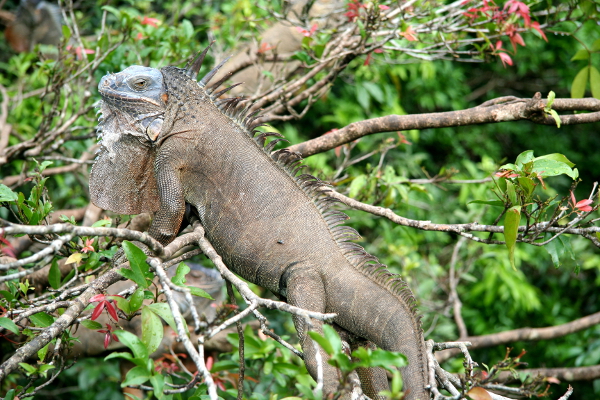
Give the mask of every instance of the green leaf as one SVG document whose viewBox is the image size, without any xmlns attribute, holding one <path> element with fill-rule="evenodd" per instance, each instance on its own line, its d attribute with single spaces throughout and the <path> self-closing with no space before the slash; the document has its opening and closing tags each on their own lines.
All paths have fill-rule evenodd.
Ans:
<svg viewBox="0 0 600 400">
<path fill-rule="evenodd" d="M 518 169 L 522 169 L 524 165 L 528 163 L 534 159 L 533 150 L 526 150 L 518 155 L 515 164 Z M 504 168 L 507 169 L 509 168 Z"/>
<path fill-rule="evenodd" d="M 44 312 L 40 312 L 32 315 L 29 318 L 32 323 L 37 327 L 43 327 L 41 328 L 47 327 L 53 324 L 54 322 L 54 317 L 53 317 L 48 314 Z"/>
<path fill-rule="evenodd" d="M 37 372 L 38 371 L 37 368 L 34 367 L 26 363 L 19 363 L 18 365 L 22 367 L 25 371 L 28 376 L 33 374 Z"/>
<path fill-rule="evenodd" d="M 117 330 L 115 333 L 121 342 L 133 352 L 135 358 L 148 359 L 149 354 L 148 350 L 144 344 L 137 336 L 132 333 L 125 331 L 121 330 Z"/>
<path fill-rule="evenodd" d="M 564 163 L 568 165 L 569 167 L 573 167 L 576 165 L 570 161 L 565 155 L 558 153 L 551 153 L 553 154 L 549 154 L 534 158 L 534 162 L 540 159 L 549 159 Z"/>
<path fill-rule="evenodd" d="M 590 51 L 595 52 L 596 52 L 600 51 L 600 39 L 596 39 L 592 44 Z"/>
<path fill-rule="evenodd" d="M 10 389 L 6 394 L 4 398 L 4 400 L 14 400 L 15 396 L 16 393 L 14 389 Z"/>
<path fill-rule="evenodd" d="M 533 180 L 534 179 L 523 177 L 518 177 L 517 180 L 524 193 L 526 197 L 526 202 L 528 202 L 536 186 L 536 185 Z"/>
<path fill-rule="evenodd" d="M 571 88 L 571 98 L 583 98 L 584 96 L 589 74 L 589 65 L 580 70 L 574 79 Z"/>
<path fill-rule="evenodd" d="M 185 287 L 189 289 L 192 295 L 200 297 L 207 298 L 212 300 L 213 299 L 208 293 L 201 289 L 193 286 L 184 285 L 186 281 L 185 277 L 190 271 L 190 267 L 183 262 L 178 265 L 175 275 L 171 279 L 173 283 L 179 286 Z"/>
<path fill-rule="evenodd" d="M 363 85 L 372 97 L 380 103 L 382 103 L 385 101 L 384 94 L 381 88 L 381 85 L 377 83 L 371 82 L 365 81 L 367 82 L 363 82 Z"/>
<path fill-rule="evenodd" d="M 144 298 L 144 289 L 139 287 L 138 288 L 131 296 L 129 300 L 129 307 L 130 309 L 128 313 L 131 313 L 137 311 L 141 306 L 143 302 Z"/>
<path fill-rule="evenodd" d="M 159 317 L 147 307 L 142 308 L 142 341 L 146 346 L 150 354 L 157 350 L 162 340 L 164 331 L 163 326 Z"/>
<path fill-rule="evenodd" d="M 0 327 L 4 328 L 17 335 L 19 334 L 19 329 L 17 325 L 10 319 L 6 317 L 0 317 Z"/>
<path fill-rule="evenodd" d="M 559 268 L 562 264 L 560 259 L 564 253 L 564 248 L 558 238 L 551 241 L 543 247 L 550 255 L 555 268 Z M 546 232 L 546 240 L 550 238 L 552 234 Z"/>
<path fill-rule="evenodd" d="M 553 118 L 554 119 L 558 129 L 559 128 L 560 128 L 562 122 L 558 113 L 554 110 L 550 110 L 549 112 L 550 114 Z"/>
<path fill-rule="evenodd" d="M 130 314 L 136 310 L 131 310 L 130 300 L 124 298 L 120 296 L 112 295 L 114 296 L 110 296 L 110 299 L 114 301 L 116 304 L 117 308 L 118 308 L 122 311 L 127 314 Z"/>
<path fill-rule="evenodd" d="M 134 273 L 129 276 L 122 275 L 132 280 L 139 286 L 145 288 L 149 287 L 149 283 L 146 279 L 146 274 L 149 271 L 149 267 L 146 261 L 147 256 L 144 252 L 132 243 L 128 241 L 123 241 L 123 247 L 124 251 L 130 263 L 131 271 Z M 124 270 L 125 269 L 121 269 L 120 272 Z"/>
<path fill-rule="evenodd" d="M 82 320 L 80 323 L 86 328 L 93 330 L 97 330 L 102 328 L 102 324 L 96 321 L 86 320 Z"/>
<path fill-rule="evenodd" d="M 115 353 L 111 353 L 104 358 L 105 361 L 110 359 L 117 358 L 121 358 L 134 362 L 134 358 L 131 353 L 123 352 L 113 352 Z"/>
<path fill-rule="evenodd" d="M 589 51 L 585 49 L 582 49 L 577 51 L 570 61 L 582 60 L 586 60 L 589 59 L 590 55 L 590 53 Z"/>
<path fill-rule="evenodd" d="M 190 291 L 192 295 L 209 299 L 214 300 L 213 297 L 203 290 L 197 287 L 191 286 L 186 286 Z"/>
<path fill-rule="evenodd" d="M 122 382 L 121 387 L 124 387 L 132 385 L 139 385 L 144 383 L 150 379 L 151 374 L 145 367 L 137 366 L 128 371 L 124 382 Z"/>
<path fill-rule="evenodd" d="M 561 235 L 556 239 L 560 241 L 564 249 L 564 252 L 575 262 L 576 266 L 574 271 L 575 273 L 579 273 L 579 269 L 580 267 L 571 245 L 570 239 L 571 238 L 565 235 Z"/>
<path fill-rule="evenodd" d="M 506 182 L 507 186 L 507 194 L 512 206 L 520 205 L 520 204 L 517 200 L 516 191 L 514 185 L 511 181 L 507 180 Z"/>
<path fill-rule="evenodd" d="M 0 202 L 17 201 L 18 197 L 18 195 L 5 185 L 4 184 L 0 184 Z"/>
<path fill-rule="evenodd" d="M 331 325 L 323 325 L 323 329 L 325 337 L 331 345 L 334 351 L 334 353 L 341 353 L 342 351 L 342 344 L 341 339 L 337 332 L 335 330 Z"/>
<path fill-rule="evenodd" d="M 555 92 L 551 91 L 550 91 L 547 97 L 547 103 L 546 108 L 549 109 L 550 109 L 555 99 Z"/>
<path fill-rule="evenodd" d="M 327 339 L 315 332 L 310 331 L 308 333 L 311 338 L 320 345 L 323 349 L 328 355 L 332 355 L 333 353 L 333 348 Z M 326 326 L 328 325 L 323 325 Z"/>
<path fill-rule="evenodd" d="M 370 96 L 366 89 L 362 86 L 357 86 L 356 89 L 357 98 L 356 99 L 361 107 L 366 110 L 369 110 L 370 106 Z"/>
<path fill-rule="evenodd" d="M 366 186 L 367 182 L 367 176 L 363 174 L 364 175 L 359 175 L 355 178 L 352 181 L 349 187 L 349 197 L 353 198 L 357 196 L 360 191 Z"/>
<path fill-rule="evenodd" d="M 54 259 L 49 270 L 48 277 L 48 281 L 50 285 L 53 289 L 57 289 L 60 287 L 61 283 L 61 273 L 56 259 Z"/>
<path fill-rule="evenodd" d="M 52 369 L 57 368 L 53 365 L 46 364 L 39 366 L 39 373 L 44 377 L 46 377 L 47 372 Z"/>
<path fill-rule="evenodd" d="M 92 227 L 110 227 L 112 223 L 112 222 L 110 219 L 101 219 L 93 223 Z"/>
<path fill-rule="evenodd" d="M 155 374 L 157 375 L 152 375 L 150 378 L 150 383 L 152 384 L 154 391 L 154 396 L 158 398 L 158 399 L 162 399 L 164 397 L 163 390 L 165 382 L 164 376 L 160 374 Z"/>
<path fill-rule="evenodd" d="M 573 179 L 577 179 L 578 173 L 567 164 L 564 162 L 551 159 L 547 158 L 541 158 L 537 159 L 533 162 L 533 167 L 531 172 L 536 174 L 542 177 L 555 176 L 565 174 Z"/>
<path fill-rule="evenodd" d="M 159 316 L 177 333 L 177 328 L 170 308 L 167 303 L 154 303 L 147 306 L 146 307 Z"/>
<path fill-rule="evenodd" d="M 521 215 L 521 206 L 514 206 L 507 210 L 505 218 L 504 227 L 504 233 L 506 245 L 508 249 L 509 253 L 509 259 L 510 263 L 514 270 L 516 270 L 514 259 L 514 252 L 518 231 Z"/>
<path fill-rule="evenodd" d="M 592 66 L 591 65 L 590 72 L 590 83 L 592 96 L 597 99 L 600 99 L 600 73 L 596 67 Z"/>
<path fill-rule="evenodd" d="M 180 25 L 183 30 L 184 34 L 186 38 L 192 38 L 194 35 L 194 28 L 192 24 L 189 20 L 185 19 L 181 21 Z"/>
<path fill-rule="evenodd" d="M 46 168 L 54 163 L 53 161 L 43 161 L 42 163 L 37 165 L 37 170 L 38 168 L 39 172 L 43 172 Z M 41 180 L 39 184 L 41 186 L 43 186 L 47 178 L 45 178 Z M 35 162 L 38 163 L 37 160 L 34 159 Z"/>
<path fill-rule="evenodd" d="M 69 40 L 71 36 L 71 32 L 70 28 L 66 25 L 62 25 L 62 31 L 63 37 L 64 37 L 66 42 L 69 42 Z"/>
<path fill-rule="evenodd" d="M 39 358 L 39 360 L 43 363 L 49 348 L 49 344 L 46 344 L 46 345 L 39 350 L 38 350 L 37 354 Z"/>
<path fill-rule="evenodd" d="M 175 274 L 171 279 L 172 282 L 176 285 L 180 286 L 184 286 L 185 282 L 186 282 L 185 275 L 189 273 L 191 268 L 184 263 L 182 261 L 178 266 Z"/>
</svg>

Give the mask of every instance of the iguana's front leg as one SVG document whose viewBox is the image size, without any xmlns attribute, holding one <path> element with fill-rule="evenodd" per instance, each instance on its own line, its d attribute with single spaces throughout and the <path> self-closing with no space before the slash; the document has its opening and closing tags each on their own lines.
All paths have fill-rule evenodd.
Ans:
<svg viewBox="0 0 600 400">
<path fill-rule="evenodd" d="M 182 183 L 180 176 L 180 168 L 174 153 L 170 153 L 164 146 L 157 158 L 155 166 L 155 171 L 160 202 L 160 207 L 153 220 L 149 230 L 150 235 L 164 245 L 168 244 L 176 237 L 182 223 L 186 208 Z"/>
</svg>

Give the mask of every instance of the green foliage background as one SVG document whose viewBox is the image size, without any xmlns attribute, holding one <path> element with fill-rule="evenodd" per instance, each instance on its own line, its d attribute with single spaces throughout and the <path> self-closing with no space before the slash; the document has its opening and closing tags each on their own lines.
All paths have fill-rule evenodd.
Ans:
<svg viewBox="0 0 600 400">
<path fill-rule="evenodd" d="M 407 183 L 405 179 L 424 178 L 454 170 L 454 179 L 483 179 L 505 162 L 511 162 L 524 150 L 533 149 L 536 155 L 563 153 L 578 167 L 582 181 L 575 194 L 578 199 L 587 197 L 594 182 L 600 178 L 597 165 L 600 136 L 599 124 L 557 127 L 520 122 L 405 132 L 409 144 L 400 144 L 388 152 L 380 166 L 380 153 L 348 168 L 346 177 L 335 184 L 338 190 L 347 191 L 360 200 L 389 207 L 401 216 L 440 223 L 494 222 L 498 211 L 469 201 L 492 199 L 492 184 L 440 185 Z M 408 114 L 466 109 L 498 96 L 532 97 L 537 90 L 545 96 L 551 89 L 560 97 L 570 97 L 570 86 L 583 61 L 570 61 L 582 44 L 568 36 L 549 34 L 548 44 L 532 34 L 524 35 L 527 46 L 514 55 L 515 67 L 504 68 L 498 58 L 486 63 L 423 62 L 396 65 L 393 54 L 376 54 L 369 66 L 363 66 L 364 59 L 355 60 L 326 95 L 302 120 L 273 125 L 294 144 L 356 121 L 391 114 Z M 561 324 L 600 310 L 600 254 L 590 243 L 579 238 L 569 238 L 573 255 L 565 254 L 558 269 L 544 248 L 516 245 L 517 272 L 510 268 L 506 247 L 466 242 L 461 249 L 457 268 L 462 272 L 458 292 L 463 304 L 463 314 L 470 335 L 480 335 L 528 326 L 541 327 Z M 87 46 L 106 48 L 122 35 L 129 38 L 103 61 L 91 86 L 74 90 L 92 90 L 91 103 L 99 99 L 95 85 L 106 72 L 115 72 L 135 63 L 155 67 L 181 63 L 208 43 L 208 36 L 216 38 L 218 47 L 232 49 L 242 40 L 251 40 L 270 20 L 266 9 L 279 6 L 266 1 L 237 0 L 205 2 L 176 0 L 159 2 L 141 1 L 111 3 L 107 25 L 109 36 L 96 43 L 104 2 L 82 2 L 76 13 Z M 363 236 L 362 246 L 407 279 L 420 302 L 424 329 L 434 341 L 456 340 L 458 333 L 446 303 L 449 260 L 459 237 L 451 234 L 419 231 L 351 210 L 351 223 Z M 310 380 L 301 362 L 287 350 L 272 341 L 263 341 L 247 330 L 247 391 L 251 399 L 268 399 L 309 393 Z M 596 327 L 547 342 L 516 343 L 514 353 L 526 348 L 529 367 L 568 367 L 600 364 L 600 327 Z M 47 391 L 48 398 L 64 398 L 61 390 L 71 388 L 71 398 L 119 398 L 118 379 L 112 364 L 82 360 Z M 30 90 L 44 87 L 56 64 L 51 58 L 41 62 L 34 53 L 13 54 L 0 36 L 0 82 L 12 96 L 23 86 Z M 46 185 L 55 209 L 83 207 L 88 201 L 86 177 L 74 174 L 51 176 Z M 23 140 L 34 136 L 50 100 L 33 96 L 11 106 L 9 120 Z M 93 110 L 79 120 L 82 140 L 65 143 L 64 156 L 77 157 L 95 142 Z M 341 160 L 332 151 L 306 159 L 314 175 L 330 180 Z M 382 147 L 399 137 L 394 133 L 362 138 L 352 151 L 353 158 Z M 280 335 L 293 338 L 294 332 L 289 316 L 267 310 L 273 328 Z M 600 381 L 575 383 L 574 399 L 600 397 Z M 474 360 L 490 365 L 502 359 L 505 347 L 472 351 Z M 542 196 L 566 195 L 572 182 L 566 177 L 549 178 L 548 189 Z M 588 46 L 600 37 L 596 24 L 588 22 L 576 36 Z M 235 371 L 237 352 L 221 355 L 213 371 Z M 14 175 L 31 167 L 31 162 L 16 161 L 2 166 L 0 176 Z M 159 28 L 139 24 L 139 17 L 159 18 Z M 462 360 L 457 358 L 446 365 L 451 370 L 462 371 Z M 225 378 L 224 398 L 236 396 L 231 384 Z M 553 397 L 565 391 L 565 384 L 552 387 Z M 554 29 L 568 31 L 574 28 L 567 23 Z M 115 381 L 113 388 L 93 383 Z M 593 55 L 592 63 L 599 65 L 598 53 Z"/>
</svg>

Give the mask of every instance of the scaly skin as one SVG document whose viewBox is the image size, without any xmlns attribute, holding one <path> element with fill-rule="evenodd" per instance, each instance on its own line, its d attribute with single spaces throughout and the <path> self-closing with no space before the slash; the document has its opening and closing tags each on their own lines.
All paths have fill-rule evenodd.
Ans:
<svg viewBox="0 0 600 400">
<path fill-rule="evenodd" d="M 282 150 L 271 156 L 252 138 L 252 126 L 234 102 L 217 105 L 217 100 L 205 86 L 205 79 L 198 84 L 192 76 L 196 76 L 200 61 L 187 70 L 171 67 L 155 70 L 146 69 L 143 76 L 153 81 L 144 84 L 152 90 L 139 93 L 129 82 L 136 77 L 130 67 L 121 73 L 103 78 L 99 87 L 105 103 L 135 101 L 135 105 L 121 108 L 126 113 L 135 108 L 130 118 L 135 118 L 140 97 L 164 100 L 166 106 L 161 117 L 162 130 L 157 137 L 138 138 L 142 147 L 148 150 L 146 158 L 153 162 L 156 193 L 143 187 L 132 201 L 138 213 L 158 197 L 158 211 L 148 233 L 165 245 L 173 240 L 180 228 L 187 203 L 195 207 L 208 238 L 231 269 L 246 279 L 270 290 L 284 298 L 292 305 L 323 313 L 336 313 L 335 324 L 355 336 L 367 340 L 384 349 L 404 353 L 410 364 L 401 370 L 407 399 L 429 399 L 425 347 L 412 293 L 400 279 L 389 274 L 383 265 L 357 245 L 349 241 L 357 236 L 351 228 L 337 225 L 348 217 L 336 211 L 327 210 L 332 201 L 322 190 L 323 183 L 308 175 L 297 176 L 292 170 L 300 157 Z M 103 198 L 108 209 L 117 208 L 122 202 L 120 187 L 129 184 L 117 182 L 109 187 L 95 182 L 105 168 L 110 169 L 115 165 L 99 159 L 91 174 L 92 199 Z M 322 332 L 322 323 L 312 319 L 310 328 L 302 318 L 294 318 L 308 370 L 313 377 L 317 376 L 316 354 L 307 330 Z M 363 374 L 372 382 L 363 382 L 363 387 L 372 398 L 387 385 L 380 370 L 373 369 Z M 323 361 L 325 396 L 339 392 L 339 371 Z M 120 141 L 130 143 L 129 132 L 115 132 Z M 145 129 L 138 124 L 136 138 Z M 327 355 L 321 350 L 321 357 L 326 361 Z"/>
</svg>

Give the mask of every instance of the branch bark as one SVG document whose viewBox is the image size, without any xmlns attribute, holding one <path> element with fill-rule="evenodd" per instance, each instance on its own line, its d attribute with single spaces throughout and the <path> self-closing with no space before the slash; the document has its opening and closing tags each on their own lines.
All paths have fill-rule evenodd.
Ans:
<svg viewBox="0 0 600 400">
<path fill-rule="evenodd" d="M 594 366 L 563 368 L 541 368 L 518 370 L 519 374 L 527 374 L 533 377 L 540 375 L 546 377 L 555 377 L 562 381 L 567 381 L 590 380 L 600 379 L 600 365 L 594 365 Z M 497 378 L 493 379 L 496 381 L 503 382 L 514 380 L 514 377 L 510 371 L 502 371 Z"/>
<path fill-rule="evenodd" d="M 598 312 L 587 316 L 561 325 L 539 328 L 524 328 L 496 333 L 488 335 L 467 337 L 462 340 L 471 342 L 470 349 L 484 348 L 519 341 L 530 341 L 547 340 L 568 335 L 569 334 L 583 330 L 595 325 L 600 324 L 600 312 Z M 436 353 L 436 358 L 438 362 L 442 362 L 459 353 L 456 349 L 451 349 L 447 351 Z"/>
<path fill-rule="evenodd" d="M 526 120 L 539 124 L 550 125 L 557 125 L 553 118 L 543 112 L 548 101 L 542 99 L 539 92 L 532 99 L 508 98 L 501 98 L 488 101 L 477 107 L 456 111 L 410 115 L 392 115 L 356 122 L 329 134 L 301 143 L 288 147 L 290 151 L 298 152 L 304 157 L 323 152 L 370 134 L 416 129 L 438 128 Z M 552 105 L 552 109 L 559 111 L 593 111 L 589 113 L 560 115 L 562 125 L 568 125 L 588 123 L 600 121 L 600 100 L 592 98 L 582 99 L 556 99 Z"/>
</svg>

